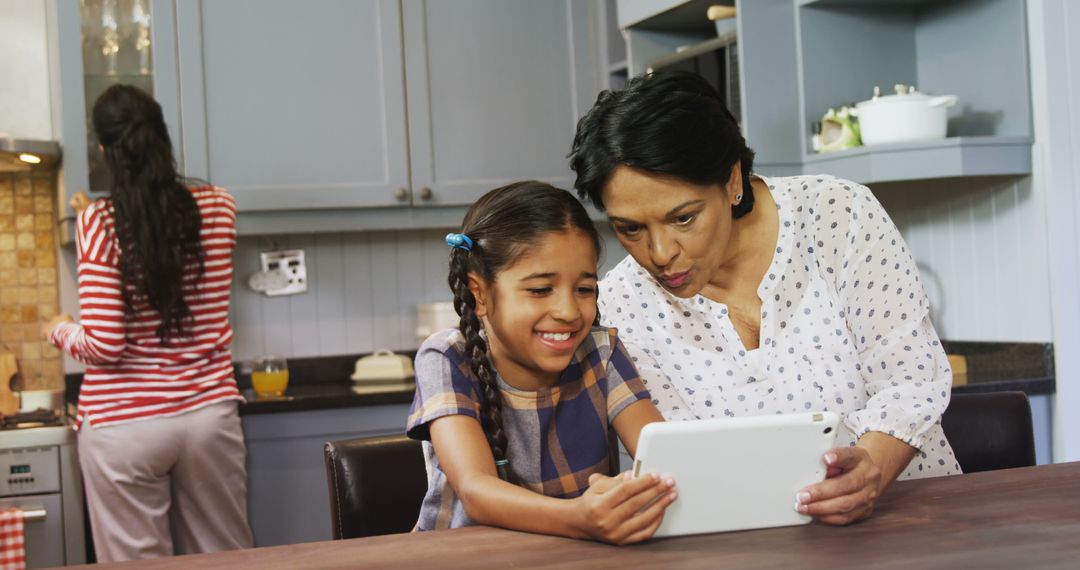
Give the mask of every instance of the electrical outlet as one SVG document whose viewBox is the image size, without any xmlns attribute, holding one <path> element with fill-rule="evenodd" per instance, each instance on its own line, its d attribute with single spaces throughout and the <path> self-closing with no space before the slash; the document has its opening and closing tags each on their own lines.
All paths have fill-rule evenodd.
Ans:
<svg viewBox="0 0 1080 570">
<path fill-rule="evenodd" d="M 287 284 L 280 288 L 268 289 L 264 291 L 266 295 L 271 296 L 289 295 L 307 292 L 307 283 L 305 255 L 303 250 L 285 250 L 281 251 L 261 252 L 260 255 L 262 271 L 266 273 L 276 271 L 285 275 L 287 279 Z"/>
</svg>

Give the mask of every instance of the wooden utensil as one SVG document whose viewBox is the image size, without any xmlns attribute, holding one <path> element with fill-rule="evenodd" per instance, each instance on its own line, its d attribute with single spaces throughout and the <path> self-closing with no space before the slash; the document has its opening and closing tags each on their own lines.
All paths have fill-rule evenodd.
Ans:
<svg viewBox="0 0 1080 570">
<path fill-rule="evenodd" d="M 18 396 L 12 392 L 10 384 L 14 376 L 18 371 L 16 359 L 14 354 L 10 352 L 0 353 L 0 416 L 10 416 L 15 414 L 19 411 L 20 405 Z"/>
</svg>

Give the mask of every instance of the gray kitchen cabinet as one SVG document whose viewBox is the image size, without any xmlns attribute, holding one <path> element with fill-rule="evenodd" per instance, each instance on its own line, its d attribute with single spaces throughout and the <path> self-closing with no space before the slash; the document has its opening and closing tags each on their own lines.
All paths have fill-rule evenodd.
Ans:
<svg viewBox="0 0 1080 570">
<path fill-rule="evenodd" d="M 460 223 L 461 207 L 417 215 L 416 208 L 467 205 L 487 190 L 519 179 L 536 178 L 567 186 L 571 181 L 566 156 L 578 117 L 590 105 L 596 89 L 590 52 L 589 8 L 585 1 L 474 0 L 447 2 L 416 0 L 321 0 L 299 3 L 288 0 L 234 0 L 227 2 L 176 2 L 176 15 L 184 157 L 188 175 L 206 178 L 229 189 L 239 201 L 241 233 L 355 229 L 355 225 L 410 227 Z M 364 214 L 362 208 L 404 207 Z"/>
<path fill-rule="evenodd" d="M 528 0 L 404 0 L 403 13 L 413 203 L 421 205 L 467 205 L 488 190 L 521 179 L 540 179 L 568 189 L 573 182 L 566 158 L 578 119 L 591 105 L 596 92 L 595 75 L 588 47 L 592 36 L 588 1 L 579 0 L 542 1 Z"/>
<path fill-rule="evenodd" d="M 328 441 L 404 433 L 409 404 L 398 404 L 350 408 L 241 415 L 247 451 L 248 491 L 248 513 L 257 547 L 327 540 L 332 539 L 328 488 L 323 456 L 323 444 Z"/>
<path fill-rule="evenodd" d="M 175 6 L 179 61 L 181 116 L 186 174 L 224 186 L 235 196 L 240 211 L 346 208 L 399 205 L 409 199 L 400 10 L 397 0 L 320 0 L 309 2 L 281 0 L 178 1 Z"/>
<path fill-rule="evenodd" d="M 182 173 L 228 188 L 239 201 L 238 232 L 249 234 L 454 227 L 459 224 L 466 206 L 487 190 L 517 180 L 535 178 L 566 187 L 573 183 L 566 158 L 578 117 L 589 108 L 599 87 L 595 49 L 596 13 L 591 0 L 532 1 L 528 0 L 317 0 L 301 3 L 284 0 L 142 0 L 150 5 L 153 67 L 138 80 L 148 84 L 163 107 Z M 87 106 L 80 27 L 86 28 L 85 5 L 112 0 L 49 0 L 54 15 L 53 36 L 60 49 L 60 120 L 64 145 L 63 187 L 70 193 L 89 186 Z M 69 232 L 73 212 L 63 214 Z"/>
<path fill-rule="evenodd" d="M 622 89 L 628 79 L 626 43 L 619 26 L 616 0 L 595 0 L 598 24 L 596 30 L 598 35 L 597 44 L 600 58 L 601 80 L 601 89 Z"/>
</svg>

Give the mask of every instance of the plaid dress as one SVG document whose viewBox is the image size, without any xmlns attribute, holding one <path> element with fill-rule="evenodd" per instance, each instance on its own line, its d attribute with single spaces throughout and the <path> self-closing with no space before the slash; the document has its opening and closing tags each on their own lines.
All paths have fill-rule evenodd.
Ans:
<svg viewBox="0 0 1080 570">
<path fill-rule="evenodd" d="M 594 327 L 554 386 L 536 392 L 519 390 L 509 385 L 499 375 L 498 380 L 504 402 L 503 413 L 504 427 L 508 440 L 510 466 L 526 488 L 551 497 L 570 498 L 579 496 L 587 489 L 589 476 L 594 473 L 608 474 L 608 426 L 619 413 L 638 400 L 649 399 L 649 394 L 613 328 Z M 482 392 L 464 353 L 465 337 L 456 329 L 448 329 L 429 337 L 420 348 L 416 358 L 417 389 L 408 420 L 407 435 L 423 442 L 428 475 L 428 489 L 415 530 L 429 530 L 467 526 L 472 523 L 443 472 L 430 440 L 429 425 L 435 419 L 450 415 L 465 415 L 479 420 Z"/>
</svg>

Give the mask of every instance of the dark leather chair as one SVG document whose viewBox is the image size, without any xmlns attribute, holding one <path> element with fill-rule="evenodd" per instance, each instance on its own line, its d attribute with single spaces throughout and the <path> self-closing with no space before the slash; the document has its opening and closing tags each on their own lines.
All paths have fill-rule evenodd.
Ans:
<svg viewBox="0 0 1080 570">
<path fill-rule="evenodd" d="M 326 442 L 324 449 L 331 508 L 333 539 L 341 539 L 409 532 L 417 521 L 422 501 L 427 489 L 426 469 L 421 443 L 401 435 Z"/>
<path fill-rule="evenodd" d="M 954 451 L 963 472 L 968 473 L 1035 465 L 1034 439 L 1030 406 L 1026 393 L 1018 392 L 1007 392 L 964 394 L 953 394 L 950 404 L 942 417 L 942 428 Z"/>
<path fill-rule="evenodd" d="M 416 523 L 427 488 L 427 476 L 421 443 L 400 435 L 327 442 L 323 448 L 328 481 L 333 539 L 341 539 L 409 532 Z M 619 473 L 619 453 L 618 440 L 614 430 L 609 430 L 609 453 L 610 475 Z"/>
</svg>

